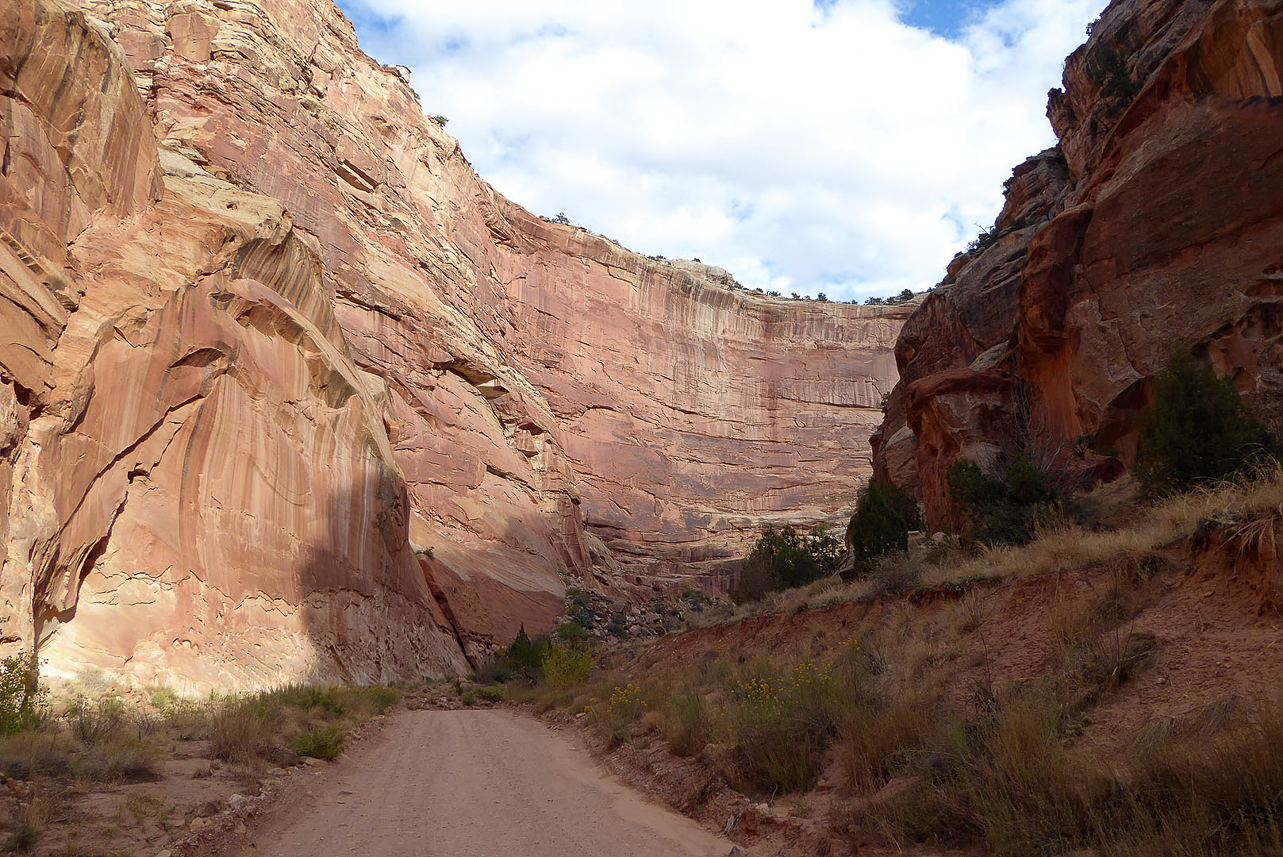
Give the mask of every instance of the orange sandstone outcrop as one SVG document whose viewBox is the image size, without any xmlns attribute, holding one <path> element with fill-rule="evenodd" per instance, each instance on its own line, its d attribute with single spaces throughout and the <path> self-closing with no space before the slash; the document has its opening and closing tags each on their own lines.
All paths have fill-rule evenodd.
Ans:
<svg viewBox="0 0 1283 857">
<path fill-rule="evenodd" d="M 1174 349 L 1190 349 L 1235 383 L 1254 407 L 1274 420 L 1283 414 L 1283 88 L 1283 2 L 1275 0 L 1115 0 L 1092 29 L 1091 38 L 1067 60 L 1063 90 L 1052 91 L 1048 112 L 1061 143 L 1016 170 L 993 245 L 955 260 L 947 278 L 905 325 L 895 351 L 901 375 L 884 423 L 874 439 L 878 475 L 918 490 L 933 528 L 953 525 L 944 472 L 959 457 L 998 471 L 1019 454 L 1083 487 L 1115 475 L 1135 460 L 1139 414 L 1150 397 L 1149 383 Z M 1126 64 L 1127 76 L 1109 70 Z"/>
<path fill-rule="evenodd" d="M 0 22 L 0 101 L 6 131 L 0 171 L 0 596 L 10 648 L 36 645 L 54 675 L 89 667 L 193 690 L 244 688 L 306 678 L 364 681 L 463 671 L 493 643 L 550 626 L 569 584 L 639 596 L 670 584 L 718 586 L 720 570 L 764 522 L 829 520 L 849 508 L 871 467 L 865 439 L 895 372 L 891 349 L 909 309 L 778 301 L 731 289 L 720 269 L 652 261 L 597 235 L 532 216 L 478 179 L 450 136 L 424 118 L 402 70 L 381 67 L 359 52 L 351 26 L 328 0 L 20 1 Z"/>
</svg>

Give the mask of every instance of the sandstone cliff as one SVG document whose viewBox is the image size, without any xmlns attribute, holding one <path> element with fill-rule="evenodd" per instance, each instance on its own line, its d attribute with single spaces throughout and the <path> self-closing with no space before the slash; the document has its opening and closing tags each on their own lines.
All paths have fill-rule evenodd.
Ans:
<svg viewBox="0 0 1283 857">
<path fill-rule="evenodd" d="M 6 644 L 38 647 L 54 675 L 87 666 L 195 690 L 241 688 L 300 678 L 389 679 L 463 670 L 487 644 L 546 627 L 561 608 L 567 583 L 637 595 L 694 578 L 715 587 L 717 570 L 764 522 L 824 520 L 849 507 L 871 464 L 865 440 L 895 371 L 890 349 L 908 310 L 773 300 L 730 289 L 715 270 L 649 261 L 597 235 L 532 216 L 481 182 L 449 136 L 425 118 L 402 71 L 381 67 L 359 52 L 351 25 L 328 0 L 18 1 L 0 22 L 0 102 L 5 130 L 0 175 L 0 577 Z"/>
<path fill-rule="evenodd" d="M 1190 349 L 1235 383 L 1254 407 L 1275 420 L 1283 413 L 1283 136 L 1283 2 L 1268 0 L 1115 0 L 1092 28 L 1089 40 L 1065 62 L 1064 90 L 1052 90 L 1048 112 L 1061 144 L 1021 165 L 1007 185 L 1007 201 L 991 245 L 956 259 L 946 278 L 907 322 L 895 347 L 900 377 L 874 444 L 878 475 L 918 491 L 934 528 L 954 525 L 943 474 L 960 457 L 997 471 L 1019 454 L 1085 487 L 1135 462 L 1139 414 L 1150 397 L 1149 382 L 1176 348 Z"/>
</svg>

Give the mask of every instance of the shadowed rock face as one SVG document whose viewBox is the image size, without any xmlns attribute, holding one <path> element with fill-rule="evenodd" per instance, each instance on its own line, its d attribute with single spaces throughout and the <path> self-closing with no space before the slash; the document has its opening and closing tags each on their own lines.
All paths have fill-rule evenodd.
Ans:
<svg viewBox="0 0 1283 857">
<path fill-rule="evenodd" d="M 1022 165 L 1011 182 L 996 245 L 955 260 L 948 277 L 906 324 L 895 349 L 901 378 L 875 442 L 875 468 L 882 477 L 918 490 L 933 528 L 953 525 L 943 474 L 960 457 L 997 471 L 1021 454 L 1085 487 L 1135 462 L 1139 414 L 1149 399 L 1149 383 L 1174 349 L 1190 349 L 1233 380 L 1254 407 L 1276 421 L 1283 413 L 1283 276 L 1283 38 L 1283 3 L 1278 0 L 1115 0 L 1092 29 L 1090 40 L 1067 60 L 1063 90 L 1052 91 L 1048 111 L 1062 144 Z M 1138 93 L 1130 100 L 1113 95 L 1101 73 L 1113 51 L 1126 60 Z"/>
<path fill-rule="evenodd" d="M 731 289 L 721 269 L 649 261 L 597 235 L 532 216 L 479 181 L 450 137 L 424 117 L 405 79 L 360 54 L 350 25 L 328 0 L 141 3 L 23 0 L 0 23 L 0 103 L 6 133 L 0 173 L 0 328 L 0 435 L 0 589 L 8 644 L 39 647 L 54 674 L 89 667 L 195 690 L 243 688 L 302 678 L 384 679 L 463 670 L 493 642 L 547 628 L 561 608 L 567 583 L 639 596 L 669 585 L 718 587 L 726 563 L 764 522 L 829 520 L 849 507 L 870 466 L 866 440 L 895 371 L 891 347 L 909 310 L 770 300 Z"/>
</svg>

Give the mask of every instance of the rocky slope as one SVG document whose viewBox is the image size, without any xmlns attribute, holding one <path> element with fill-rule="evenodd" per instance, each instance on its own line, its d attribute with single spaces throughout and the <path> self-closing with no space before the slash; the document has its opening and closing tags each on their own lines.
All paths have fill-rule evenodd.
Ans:
<svg viewBox="0 0 1283 857">
<path fill-rule="evenodd" d="M 944 473 L 960 457 L 997 472 L 1019 454 L 1085 487 L 1135 462 L 1139 414 L 1150 396 L 1149 383 L 1174 349 L 1189 349 L 1232 380 L 1261 413 L 1277 421 L 1283 411 L 1283 126 L 1283 2 L 1275 0 L 1114 0 L 1092 29 L 1089 41 L 1066 60 L 1063 90 L 1052 90 L 1048 112 L 1061 143 L 1015 170 L 992 245 L 954 260 L 946 279 L 907 322 L 895 347 L 901 379 L 892 394 L 887 418 L 873 441 L 879 476 L 919 491 L 933 528 L 953 526 Z"/>
<path fill-rule="evenodd" d="M 0 22 L 0 329 L 0 459 L 0 597 L 10 651 L 36 643 L 54 675 L 87 666 L 194 690 L 240 688 L 302 678 L 367 680 L 463 670 L 488 643 L 547 626 L 561 607 L 566 583 L 635 594 L 696 579 L 715 587 L 719 568 L 763 522 L 823 520 L 849 507 L 870 465 L 865 439 L 895 371 L 890 348 L 908 311 L 766 299 L 728 288 L 716 270 L 651 261 L 594 234 L 534 217 L 481 182 L 449 136 L 424 117 L 403 70 L 381 67 L 359 52 L 351 25 L 328 0 L 93 0 L 80 8 L 61 0 L 19 0 Z"/>
</svg>

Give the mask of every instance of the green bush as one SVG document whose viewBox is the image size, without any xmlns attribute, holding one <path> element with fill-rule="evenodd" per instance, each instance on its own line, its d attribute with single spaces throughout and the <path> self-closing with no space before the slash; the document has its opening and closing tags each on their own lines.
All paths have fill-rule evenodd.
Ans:
<svg viewBox="0 0 1283 857">
<path fill-rule="evenodd" d="M 493 686 L 481 686 L 476 689 L 476 696 L 480 699 L 489 702 L 495 703 L 503 701 L 504 697 L 504 693 L 501 688 Z"/>
<path fill-rule="evenodd" d="M 20 653 L 0 660 L 0 735 L 13 734 L 31 725 L 38 720 L 43 709 L 47 695 L 47 689 L 41 687 L 38 680 L 38 669 L 34 657 L 27 653 Z"/>
<path fill-rule="evenodd" d="M 571 621 L 560 623 L 555 629 L 554 634 L 557 638 L 566 641 L 581 640 L 587 638 L 587 633 L 584 627 L 576 622 Z"/>
<path fill-rule="evenodd" d="M 732 750 L 726 775 L 733 788 L 750 793 L 805 791 L 813 785 L 823 767 L 825 754 L 836 729 L 835 715 L 847 690 L 834 681 L 828 664 L 805 661 L 787 669 L 772 671 L 740 682 L 726 708 L 725 717 Z"/>
<path fill-rule="evenodd" d="M 545 641 L 531 641 L 522 624 L 516 638 L 506 651 L 506 657 L 513 665 L 515 670 L 523 673 L 533 679 L 542 673 L 543 658 L 547 647 Z"/>
<path fill-rule="evenodd" d="M 741 570 L 739 582 L 731 594 L 732 599 L 739 603 L 759 600 L 769 592 L 806 585 L 817 579 L 824 573 L 835 571 L 841 560 L 841 544 L 823 528 L 819 528 L 805 536 L 792 527 L 785 527 L 780 530 L 769 528 L 760 536 Z"/>
<path fill-rule="evenodd" d="M 970 536 L 983 544 L 1022 544 L 1032 539 L 1034 526 L 1039 518 L 1054 509 L 1060 500 L 1050 475 L 1034 467 L 1027 458 L 1021 457 L 1012 464 L 1002 479 L 987 475 L 973 462 L 960 460 L 951 465 L 945 475 L 952 500 L 967 518 Z"/>
<path fill-rule="evenodd" d="M 328 725 L 314 727 L 305 732 L 298 737 L 295 748 L 299 756 L 303 756 L 330 760 L 341 754 L 345 738 L 344 730 L 336 726 Z"/>
<path fill-rule="evenodd" d="M 886 553 L 907 550 L 909 530 L 920 525 L 916 501 L 897 486 L 870 482 L 862 493 L 856 510 L 851 519 L 848 534 L 852 547 L 853 559 L 863 566 Z"/>
<path fill-rule="evenodd" d="M 1196 485 L 1210 483 L 1243 471 L 1256 462 L 1277 454 L 1277 441 L 1263 425 L 1248 413 L 1239 394 L 1230 380 L 1217 378 L 1210 368 L 1200 365 L 1188 352 L 1177 352 L 1171 357 L 1165 370 L 1153 379 L 1153 401 L 1143 414 L 1137 475 L 1143 485 L 1154 491 L 1183 490 Z"/>
<path fill-rule="evenodd" d="M 831 533 L 827 525 L 819 524 L 806 535 L 804 542 L 806 549 L 810 554 L 821 574 L 827 574 L 837 572 L 841 565 L 845 554 L 845 547 L 842 541 Z"/>
<path fill-rule="evenodd" d="M 275 734 L 268 717 L 254 705 L 243 703 L 225 708 L 211 716 L 209 731 L 211 753 L 213 757 L 224 761 L 247 762 L 257 759 L 271 757 L 275 750 Z"/>
<path fill-rule="evenodd" d="M 545 678 L 550 685 L 559 689 L 571 687 L 581 684 L 589 677 L 593 664 L 593 658 L 586 649 L 562 646 L 554 644 L 545 649 L 543 660 L 543 670 Z"/>
<path fill-rule="evenodd" d="M 1107 116 L 1115 116 L 1128 106 L 1140 92 L 1140 85 L 1134 80 L 1126 58 L 1117 48 L 1110 48 L 1100 55 L 1099 66 L 1093 75 L 1093 83 L 1101 89 L 1102 99 L 1107 107 Z"/>
</svg>

